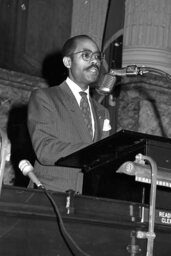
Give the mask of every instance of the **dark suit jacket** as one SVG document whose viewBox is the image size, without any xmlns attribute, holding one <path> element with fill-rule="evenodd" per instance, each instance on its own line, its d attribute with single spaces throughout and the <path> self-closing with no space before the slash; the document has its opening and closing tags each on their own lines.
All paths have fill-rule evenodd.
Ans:
<svg viewBox="0 0 171 256">
<path fill-rule="evenodd" d="M 72 189 L 81 193 L 83 174 L 79 169 L 68 168 L 55 166 L 55 162 L 62 157 L 66 156 L 82 148 L 87 146 L 93 142 L 83 119 L 81 111 L 73 94 L 65 81 L 61 85 L 49 88 L 36 90 L 31 95 L 28 107 L 28 127 L 32 142 L 33 147 L 36 154 L 37 159 L 35 163 L 34 170 L 36 174 L 47 189 L 64 192 L 69 189 Z M 109 114 L 107 109 L 93 99 L 91 99 L 91 104 L 95 122 L 95 131 L 94 142 L 95 142 L 108 136 L 109 132 L 103 130 L 104 119 L 109 119 Z"/>
</svg>

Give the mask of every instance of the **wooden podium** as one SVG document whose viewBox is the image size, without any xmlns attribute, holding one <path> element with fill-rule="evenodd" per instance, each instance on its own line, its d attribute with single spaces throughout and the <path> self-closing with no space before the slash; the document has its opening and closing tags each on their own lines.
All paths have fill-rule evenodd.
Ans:
<svg viewBox="0 0 171 256">
<path fill-rule="evenodd" d="M 109 198 L 120 200 L 131 201 L 141 203 L 149 203 L 149 197 L 150 185 L 138 182 L 135 182 L 135 177 L 125 175 L 116 173 L 121 164 L 127 161 L 134 161 L 136 155 L 140 153 L 148 156 L 152 158 L 156 161 L 158 167 L 164 168 L 171 172 L 171 139 L 162 137 L 125 130 L 121 130 L 105 139 L 91 145 L 68 156 L 59 160 L 56 165 L 77 167 L 82 168 L 84 175 L 84 187 L 83 194 L 88 195 Z M 171 207 L 171 189 L 161 187 L 157 187 L 157 207 L 162 208 L 166 208 Z M 143 195 L 145 190 L 145 196 Z"/>
<path fill-rule="evenodd" d="M 59 210 L 67 230 L 71 236 L 82 250 L 91 256 L 116 256 L 137 255 L 146 256 L 146 240 L 135 238 L 135 233 L 140 230 L 147 230 L 148 224 L 148 206 L 135 203 L 102 198 L 75 195 L 72 199 L 73 208 L 71 213 L 67 215 L 66 200 L 66 193 L 58 193 L 50 192 Z M 15 187 L 10 187 L 4 186 L 2 192 L 0 199 L 0 255 L 5 256 L 64 256 L 68 256 L 72 255 L 69 251 L 59 231 L 54 211 L 48 199 L 42 191 L 30 189 L 26 189 Z M 171 254 L 171 245 L 170 241 L 171 235 L 171 214 L 166 210 L 156 210 L 156 222 L 155 227 L 156 237 L 154 243 L 154 256 L 167 256 Z M 131 251 L 137 252 L 131 255 Z M 82 255 L 76 253 L 74 255 Z"/>
<path fill-rule="evenodd" d="M 49 192 L 58 208 L 66 229 L 72 238 L 80 248 L 90 256 L 124 256 L 128 255 L 135 256 L 137 255 L 146 256 L 147 243 L 146 239 L 139 239 L 136 235 L 138 231 L 148 231 L 149 209 L 148 204 L 141 203 L 141 198 L 140 183 L 126 179 L 115 172 L 118 167 L 124 162 L 129 160 L 133 161 L 137 153 L 147 154 L 156 160 L 158 166 L 171 170 L 170 156 L 171 148 L 171 139 L 125 131 L 122 131 L 75 153 L 57 162 L 58 165 L 62 165 L 83 168 L 85 176 L 84 195 L 73 195 L 68 199 L 68 193 L 63 193 Z M 77 256 L 83 255 L 78 253 L 76 248 L 72 244 L 74 254 L 69 250 L 61 233 L 54 210 L 48 198 L 43 190 L 38 190 L 4 186 L 0 198 L 0 255 L 5 256 Z M 157 205 L 155 220 L 155 231 L 156 237 L 154 241 L 154 256 L 166 256 L 171 255 L 171 198 L 170 191 L 161 191 L 158 195 L 160 198 Z M 68 209 L 68 201 L 70 201 L 70 206 Z M 92 182 L 90 187 L 88 181 Z M 113 193 L 117 191 L 117 196 Z M 135 195 L 138 195 L 138 201 Z"/>
</svg>

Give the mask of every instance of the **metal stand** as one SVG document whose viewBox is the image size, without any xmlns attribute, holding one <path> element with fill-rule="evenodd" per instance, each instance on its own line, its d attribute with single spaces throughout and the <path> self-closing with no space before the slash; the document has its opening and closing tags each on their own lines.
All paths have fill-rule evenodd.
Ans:
<svg viewBox="0 0 171 256">
<path fill-rule="evenodd" d="M 136 156 L 136 160 L 138 161 L 147 160 L 150 164 L 152 169 L 151 170 L 151 184 L 150 195 L 150 199 L 149 218 L 149 225 L 148 232 L 144 232 L 140 231 L 137 232 L 137 238 L 147 238 L 148 242 L 147 243 L 147 256 L 153 256 L 153 248 L 154 240 L 155 236 L 156 236 L 154 232 L 155 214 L 156 195 L 156 191 L 157 175 L 157 167 L 156 163 L 151 157 L 145 156 L 141 154 L 139 154 Z"/>
<path fill-rule="evenodd" d="M 151 157 L 145 156 L 141 154 L 137 154 L 136 157 L 135 164 L 131 162 L 127 162 L 122 165 L 118 170 L 117 172 L 120 173 L 124 173 L 130 175 L 134 175 L 136 176 L 138 168 L 138 164 L 143 166 L 145 162 L 143 161 L 145 160 L 149 162 L 151 167 L 151 181 L 150 198 L 149 217 L 149 223 L 148 230 L 147 232 L 141 231 L 137 231 L 137 233 L 136 237 L 140 239 L 147 239 L 147 251 L 146 256 L 153 256 L 153 248 L 154 240 L 156 236 L 154 232 L 155 215 L 156 195 L 157 176 L 157 172 L 158 172 L 156 163 Z M 144 169 L 145 171 L 147 170 L 145 169 Z"/>
</svg>

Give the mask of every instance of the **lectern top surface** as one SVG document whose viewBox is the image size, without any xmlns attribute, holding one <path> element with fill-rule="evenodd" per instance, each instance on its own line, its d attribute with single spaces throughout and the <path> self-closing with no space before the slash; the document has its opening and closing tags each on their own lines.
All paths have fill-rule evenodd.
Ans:
<svg viewBox="0 0 171 256">
<path fill-rule="evenodd" d="M 164 145 L 164 147 L 169 147 L 171 150 L 171 139 L 160 136 L 151 135 L 127 130 L 122 130 L 102 140 L 92 144 L 63 158 L 59 159 L 56 163 L 57 166 L 65 166 L 69 167 L 80 168 L 88 171 L 90 169 L 103 163 L 108 163 L 112 161 L 117 158 L 120 152 L 132 146 L 140 145 L 140 143 L 158 145 Z"/>
</svg>

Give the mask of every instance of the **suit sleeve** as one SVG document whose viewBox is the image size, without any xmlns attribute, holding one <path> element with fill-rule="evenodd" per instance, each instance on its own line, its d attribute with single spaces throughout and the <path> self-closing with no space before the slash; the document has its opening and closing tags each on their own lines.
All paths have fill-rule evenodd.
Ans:
<svg viewBox="0 0 171 256">
<path fill-rule="evenodd" d="M 77 143 L 67 142 L 61 139 L 60 135 L 59 135 L 55 125 L 53 125 L 57 122 L 55 113 L 56 109 L 50 97 L 42 90 L 35 90 L 32 94 L 29 101 L 28 108 L 28 128 L 32 143 L 37 159 L 41 164 L 46 165 L 54 165 L 56 161 L 62 157 L 66 156 L 84 147 L 88 146 L 88 144 L 81 142 Z"/>
</svg>

